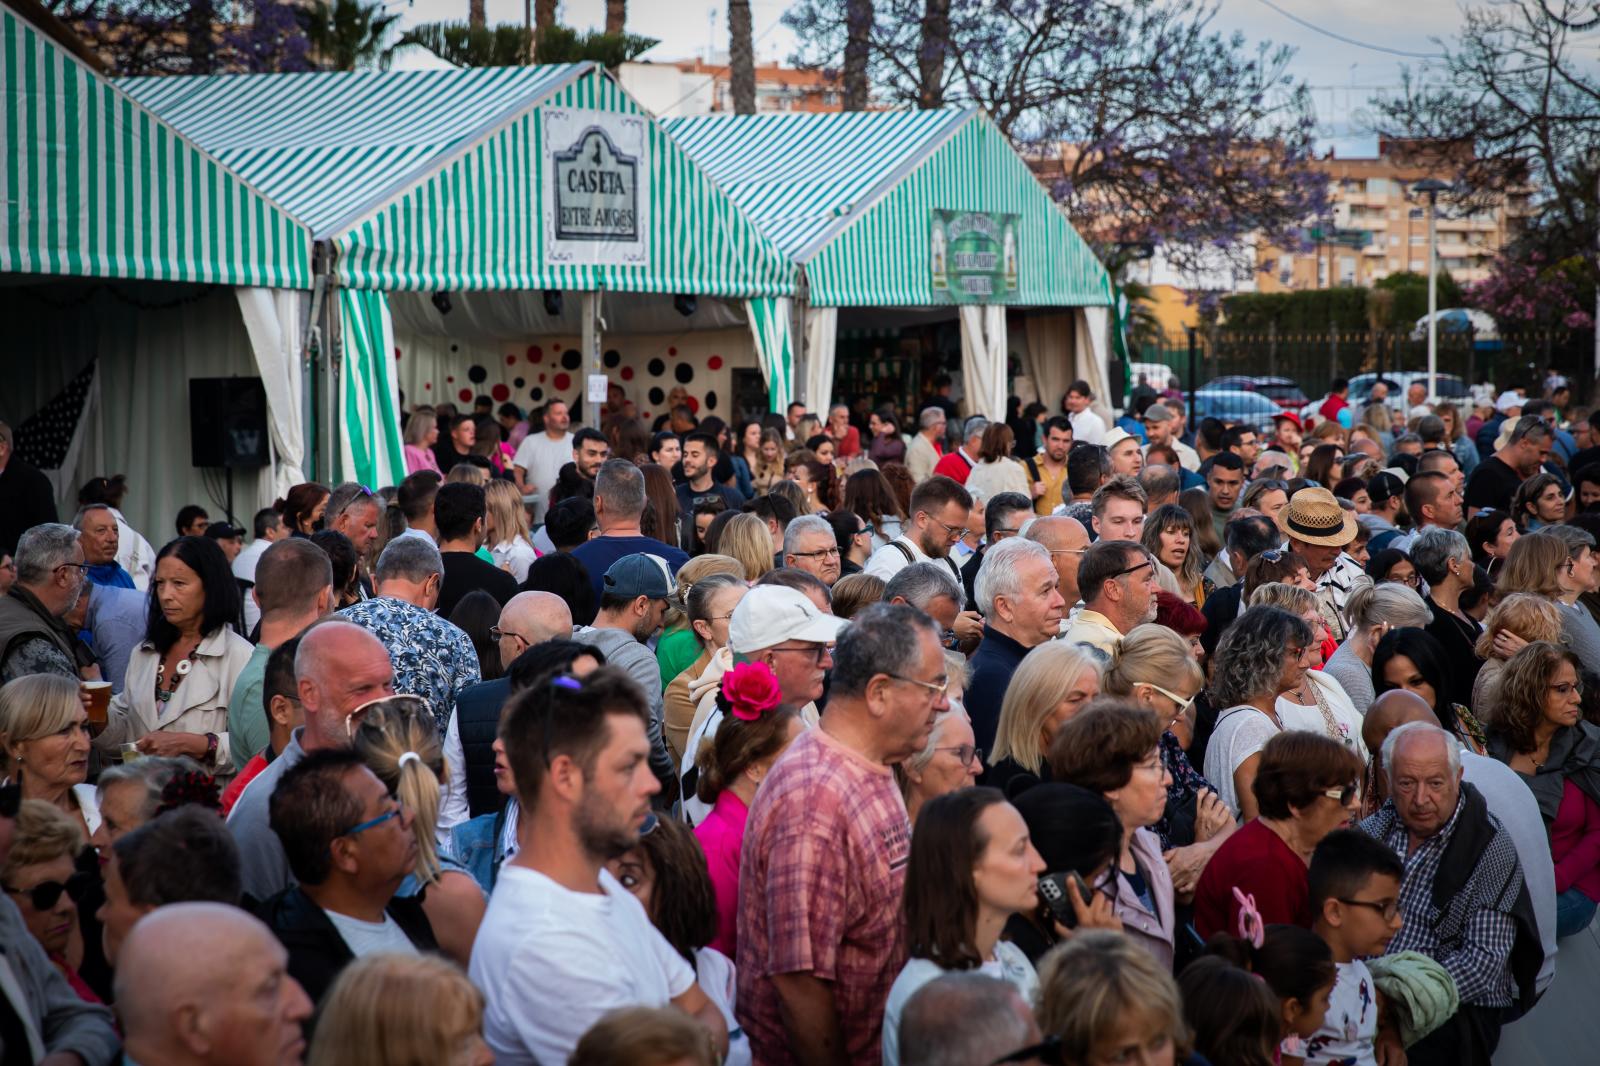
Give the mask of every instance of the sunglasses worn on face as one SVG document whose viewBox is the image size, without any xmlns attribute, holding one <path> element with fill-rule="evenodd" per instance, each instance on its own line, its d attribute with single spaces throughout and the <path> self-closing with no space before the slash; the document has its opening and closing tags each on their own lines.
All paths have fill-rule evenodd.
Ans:
<svg viewBox="0 0 1600 1066">
<path fill-rule="evenodd" d="M 88 875 L 81 873 L 73 873 L 66 882 L 50 881 L 41 882 L 26 890 L 18 889 L 10 885 L 1 886 L 9 894 L 27 899 L 36 911 L 47 911 L 54 908 L 64 893 L 75 903 L 81 900 L 90 886 L 92 878 Z"/>
<path fill-rule="evenodd" d="M 1353 800 L 1361 795 L 1361 787 L 1358 781 L 1346 785 L 1341 788 L 1332 788 L 1324 790 L 1322 794 L 1329 798 L 1337 800 L 1340 806 L 1348 806 Z"/>
</svg>

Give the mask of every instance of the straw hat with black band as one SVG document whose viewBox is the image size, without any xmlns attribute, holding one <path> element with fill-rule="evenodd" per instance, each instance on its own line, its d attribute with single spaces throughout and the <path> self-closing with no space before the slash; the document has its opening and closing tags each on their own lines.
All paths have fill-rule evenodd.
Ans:
<svg viewBox="0 0 1600 1066">
<path fill-rule="evenodd" d="M 1286 536 L 1306 544 L 1330 547 L 1344 547 L 1355 539 L 1358 523 L 1354 513 L 1343 508 L 1330 490 L 1320 487 L 1308 487 L 1297 492 L 1277 515 L 1277 525 Z"/>
</svg>

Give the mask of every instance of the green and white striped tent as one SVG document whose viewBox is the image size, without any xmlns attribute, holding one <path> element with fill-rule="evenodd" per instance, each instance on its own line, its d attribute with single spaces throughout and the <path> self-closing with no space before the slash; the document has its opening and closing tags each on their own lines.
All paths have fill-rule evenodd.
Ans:
<svg viewBox="0 0 1600 1066">
<path fill-rule="evenodd" d="M 223 163 L 104 79 L 9 8 L 0 5 L 0 143 L 5 147 L 0 173 L 0 273 L 307 288 L 312 284 L 311 241 L 307 228 Z"/>
<path fill-rule="evenodd" d="M 787 307 L 794 283 L 794 265 L 604 70 L 588 64 L 439 71 L 127 79 L 118 84 L 289 208 L 330 251 L 329 272 L 339 287 L 343 471 L 368 485 L 391 484 L 404 475 L 389 313 L 383 292 L 566 290 L 700 295 L 743 300 L 775 406 L 786 404 L 792 375 Z M 636 123 L 649 170 L 639 180 L 650 209 L 638 219 L 646 252 L 633 263 L 584 263 L 555 245 L 541 210 L 541 190 L 549 176 L 547 130 L 562 114 Z"/>
<path fill-rule="evenodd" d="M 804 272 L 808 306 L 806 399 L 814 409 L 825 403 L 832 376 L 830 325 L 814 321 L 815 309 L 849 307 L 924 307 L 938 303 L 932 284 L 930 221 L 934 211 L 1005 213 L 1018 216 L 1018 288 L 993 302 L 1027 307 L 1102 308 L 1111 304 L 1110 279 L 1095 256 L 995 124 L 976 108 L 921 111 L 697 116 L 664 120 L 668 131 L 720 186 Z M 1003 312 L 984 314 L 971 307 L 961 313 L 992 358 L 967 367 L 968 389 L 976 407 L 993 416 L 1004 410 L 1004 338 L 991 335 L 997 322 L 1003 332 Z M 997 351 L 1001 367 L 993 373 L 993 356 Z"/>
</svg>

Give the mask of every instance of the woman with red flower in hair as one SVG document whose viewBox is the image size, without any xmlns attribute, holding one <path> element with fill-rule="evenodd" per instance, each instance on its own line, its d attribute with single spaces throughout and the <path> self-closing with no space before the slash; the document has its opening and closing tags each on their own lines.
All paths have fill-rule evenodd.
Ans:
<svg viewBox="0 0 1600 1066">
<path fill-rule="evenodd" d="M 696 760 L 698 772 L 697 797 L 713 808 L 694 830 L 704 852 L 715 894 L 718 916 L 718 932 L 710 946 L 733 959 L 736 955 L 740 857 L 750 805 L 766 773 L 804 727 L 797 709 L 782 704 L 777 678 L 765 663 L 740 663 L 724 676 L 716 701 L 724 717 L 716 733 L 701 744 Z"/>
</svg>

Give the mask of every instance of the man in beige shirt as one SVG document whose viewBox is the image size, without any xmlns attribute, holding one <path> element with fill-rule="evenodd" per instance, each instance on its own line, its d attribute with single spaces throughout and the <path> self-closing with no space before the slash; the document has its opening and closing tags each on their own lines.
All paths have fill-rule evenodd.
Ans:
<svg viewBox="0 0 1600 1066">
<path fill-rule="evenodd" d="M 919 431 L 913 435 L 906 454 L 906 465 L 915 482 L 920 483 L 929 477 L 942 454 L 939 442 L 944 439 L 948 419 L 940 407 L 931 406 L 921 410 L 919 418 Z"/>
<path fill-rule="evenodd" d="M 1157 585 L 1153 557 L 1140 544 L 1130 541 L 1100 540 L 1086 550 L 1079 568 L 1078 581 L 1085 603 L 1061 638 L 1069 643 L 1090 645 L 1109 657 L 1113 653 L 1123 637 L 1136 626 L 1155 618 Z"/>
</svg>

